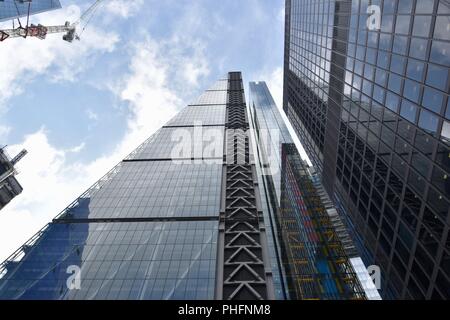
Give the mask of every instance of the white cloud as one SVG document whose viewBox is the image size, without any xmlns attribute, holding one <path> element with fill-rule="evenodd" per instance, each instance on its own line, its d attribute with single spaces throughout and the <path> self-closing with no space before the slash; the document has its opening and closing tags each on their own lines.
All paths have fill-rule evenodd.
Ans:
<svg viewBox="0 0 450 320">
<path fill-rule="evenodd" d="M 11 127 L 7 126 L 4 126 L 0 125 L 0 146 L 1 148 L 1 143 L 4 143 L 11 130 Z"/>
<path fill-rule="evenodd" d="M 285 7 L 283 4 L 279 11 L 277 17 L 278 20 L 284 23 L 285 19 Z"/>
<path fill-rule="evenodd" d="M 120 95 L 120 99 L 130 102 L 130 110 L 132 114 L 128 122 L 128 132 L 125 138 L 121 143 L 117 149 L 132 152 L 131 148 L 135 147 L 169 120 L 181 108 L 183 104 L 176 94 L 168 88 L 169 65 L 166 63 L 163 48 L 152 39 L 148 38 L 144 41 L 133 45 L 134 54 L 130 66 L 130 73 L 125 79 L 121 86 Z"/>
<path fill-rule="evenodd" d="M 88 67 L 87 61 L 94 61 L 96 54 L 114 51 L 115 45 L 119 39 L 118 34 L 103 31 L 91 26 L 83 35 L 82 41 L 76 41 L 71 44 L 62 40 L 62 34 L 48 35 L 46 41 L 33 38 L 23 39 L 9 39 L 2 43 L 2 47 L 0 51 L 0 73 L 0 110 L 9 98 L 22 92 L 24 87 L 38 75 L 51 74 L 50 78 L 55 81 L 67 80 L 74 81 L 77 75 Z M 42 23 L 48 25 L 54 25 L 63 24 L 67 18 L 71 21 L 81 12 L 77 6 L 70 6 L 61 10 L 37 16 L 35 23 Z"/>
<path fill-rule="evenodd" d="M 82 143 L 77 146 L 71 148 L 65 151 L 68 153 L 78 153 L 82 151 L 84 149 L 86 145 L 83 141 Z"/>
<path fill-rule="evenodd" d="M 86 112 L 86 116 L 87 114 L 88 119 L 95 121 L 97 121 L 99 117 L 98 114 L 91 109 L 87 109 Z"/>
<path fill-rule="evenodd" d="M 143 0 L 130 0 L 126 1 L 120 0 L 110 0 L 106 5 L 106 10 L 110 13 L 117 15 L 123 18 L 127 18 L 131 16 L 137 12 L 142 6 L 144 2 Z"/>
</svg>

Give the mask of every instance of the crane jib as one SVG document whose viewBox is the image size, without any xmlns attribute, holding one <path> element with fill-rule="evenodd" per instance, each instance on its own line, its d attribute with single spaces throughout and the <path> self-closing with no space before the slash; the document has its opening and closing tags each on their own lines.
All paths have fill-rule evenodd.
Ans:
<svg viewBox="0 0 450 320">
<path fill-rule="evenodd" d="M 0 30 L 0 43 L 10 38 L 23 37 L 21 38 L 33 37 L 41 39 L 45 39 L 48 34 L 59 33 L 65 33 L 62 39 L 71 43 L 74 39 L 79 40 L 81 35 L 82 34 L 77 34 L 76 29 L 78 26 L 82 29 L 81 33 L 85 30 L 87 26 L 91 21 L 97 10 L 104 1 L 105 0 L 96 0 L 81 16 L 77 21 L 72 23 L 66 21 L 65 25 L 55 26 L 32 25 L 28 25 L 28 16 L 26 25 L 22 26 L 19 19 L 20 26 L 16 28 L 4 30 Z"/>
</svg>

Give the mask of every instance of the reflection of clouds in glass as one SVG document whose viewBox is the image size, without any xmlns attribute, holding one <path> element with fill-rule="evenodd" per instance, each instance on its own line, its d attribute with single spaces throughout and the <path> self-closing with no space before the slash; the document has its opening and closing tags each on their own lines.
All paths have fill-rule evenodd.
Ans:
<svg viewBox="0 0 450 320">
<path fill-rule="evenodd" d="M 433 41 L 432 47 L 431 50 L 430 61 L 448 66 L 450 66 L 450 43 L 439 41 Z"/>
<path fill-rule="evenodd" d="M 450 18 L 447 16 L 438 16 L 436 19 L 435 31 L 434 32 L 434 37 L 438 39 L 449 40 L 450 40 Z"/>
<path fill-rule="evenodd" d="M 420 116 L 419 122 L 419 126 L 428 132 L 435 134 L 437 130 L 439 120 L 437 116 L 434 115 L 430 112 L 423 110 L 422 109 Z"/>
</svg>

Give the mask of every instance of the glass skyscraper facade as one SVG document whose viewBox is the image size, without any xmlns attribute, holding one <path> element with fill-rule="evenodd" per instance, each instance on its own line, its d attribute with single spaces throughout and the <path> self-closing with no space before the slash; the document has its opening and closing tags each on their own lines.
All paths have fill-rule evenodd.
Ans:
<svg viewBox="0 0 450 320">
<path fill-rule="evenodd" d="M 184 109 L 76 200 L 48 225 L 0 266 L 0 299 L 213 299 L 215 295 L 216 272 L 223 163 L 223 140 L 226 117 L 228 78 L 219 81 L 195 102 Z M 70 276 L 79 276 L 80 282 L 79 288 L 71 287 Z M 218 133 L 222 140 L 208 141 L 207 132 Z M 220 150 L 218 157 L 207 149 L 214 150 Z"/>
<path fill-rule="evenodd" d="M 221 300 L 262 299 L 366 299 L 366 292 L 349 261 L 344 236 L 334 231 L 333 212 L 321 194 L 319 182 L 301 160 L 266 87 L 251 85 L 252 117 L 249 121 L 241 72 L 231 72 L 183 110 L 71 204 L 50 223 L 0 265 L 0 299 L 50 299 L 54 300 L 115 299 L 151 300 L 162 299 L 217 299 Z M 283 134 L 281 145 L 274 137 L 268 140 L 254 139 L 252 132 L 260 133 L 266 129 Z M 275 148 L 273 165 L 280 170 L 269 174 L 265 170 L 266 154 L 259 151 Z M 255 148 L 259 154 L 254 157 Z"/>
<path fill-rule="evenodd" d="M 338 231 L 341 222 L 335 210 L 321 185 L 318 177 L 310 167 L 302 160 L 277 107 L 274 102 L 265 82 L 251 82 L 249 88 L 250 97 L 249 106 L 253 131 L 259 186 L 268 236 L 276 296 L 281 299 L 299 299 L 303 300 L 330 299 L 362 299 L 378 297 L 375 287 L 366 288 L 366 283 L 361 283 L 350 260 L 350 255 L 354 255 L 354 248 L 345 231 Z"/>
<path fill-rule="evenodd" d="M 272 273 L 267 252 L 267 243 L 253 161 L 250 152 L 249 125 L 247 119 L 244 91 L 240 72 L 231 72 L 183 110 L 76 200 L 49 224 L 0 265 L 0 299 L 231 299 L 274 299 Z"/>
<path fill-rule="evenodd" d="M 449 89 L 450 47 L 450 3 L 444 0 L 301 0 L 286 0 L 285 82 L 283 107 L 314 165 L 321 174 L 324 186 L 333 199 L 350 230 L 358 250 L 366 265 L 378 265 L 381 269 L 381 293 L 384 298 L 423 299 L 448 299 L 450 295 L 450 214 L 450 151 L 449 147 L 450 109 Z"/>
<path fill-rule="evenodd" d="M 30 14 L 42 13 L 43 12 L 61 8 L 60 0 L 34 0 L 30 1 L 16 0 L 0 0 L 0 21 L 3 21 L 20 17 L 27 16 L 30 4 Z"/>
</svg>

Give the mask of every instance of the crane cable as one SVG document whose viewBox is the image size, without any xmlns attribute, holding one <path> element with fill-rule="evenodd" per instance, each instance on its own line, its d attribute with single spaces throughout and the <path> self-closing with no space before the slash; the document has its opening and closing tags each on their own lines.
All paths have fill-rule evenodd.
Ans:
<svg viewBox="0 0 450 320">
<path fill-rule="evenodd" d="M 90 23 L 94 16 L 96 12 L 104 2 L 103 0 L 99 0 L 92 6 L 95 6 L 92 11 L 88 13 L 89 15 L 89 16 L 84 25 L 80 34 L 79 35 L 80 38 L 82 34 L 83 34 L 87 27 Z M 75 23 L 80 25 L 82 20 L 83 22 L 84 18 L 82 15 L 79 20 Z M 89 12 L 89 9 L 88 10 Z"/>
<path fill-rule="evenodd" d="M 13 0 L 16 10 L 17 14 L 17 18 L 19 25 L 19 27 L 23 27 L 22 26 L 20 18 L 20 11 L 16 0 Z M 31 2 L 29 2 L 28 4 L 28 8 L 27 23 L 27 27 L 28 25 L 29 19 L 31 6 Z M 13 22 L 14 24 L 14 19 Z"/>
<path fill-rule="evenodd" d="M 13 1 L 17 12 L 17 18 L 20 26 L 21 26 L 20 19 L 20 11 L 17 5 L 17 3 L 15 0 Z"/>
</svg>

